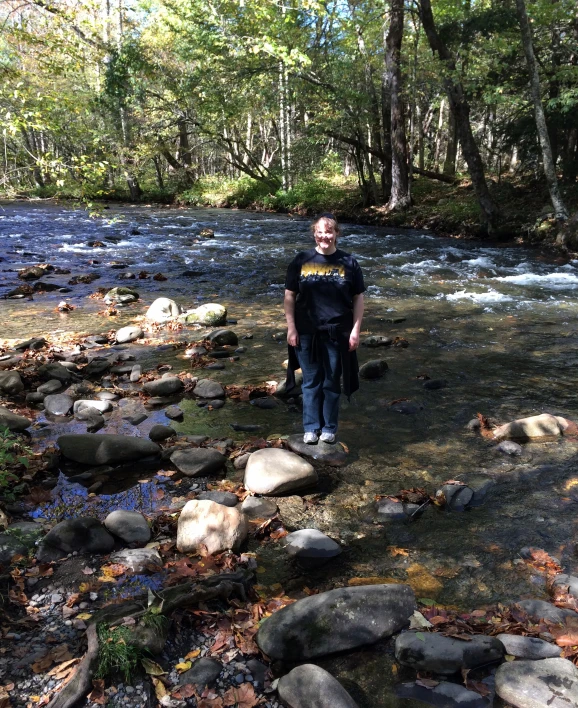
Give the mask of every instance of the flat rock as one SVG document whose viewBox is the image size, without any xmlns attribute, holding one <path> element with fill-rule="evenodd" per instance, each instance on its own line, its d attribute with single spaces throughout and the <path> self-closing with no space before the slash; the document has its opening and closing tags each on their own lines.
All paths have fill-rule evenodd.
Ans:
<svg viewBox="0 0 578 708">
<path fill-rule="evenodd" d="M 398 501 L 386 498 L 377 500 L 375 505 L 379 520 L 395 522 L 399 521 L 404 522 L 409 520 L 420 509 L 420 505 Z"/>
<path fill-rule="evenodd" d="M 407 666 L 419 671 L 426 671 L 444 675 L 451 675 L 463 669 L 470 669 L 502 660 L 505 653 L 503 644 L 494 637 L 479 635 L 472 636 L 470 641 L 459 640 L 436 633 L 407 631 L 401 634 L 396 638 L 395 647 L 395 657 L 402 666 Z"/>
<path fill-rule="evenodd" d="M 200 379 L 194 387 L 193 393 L 196 397 L 206 399 L 224 398 L 225 392 L 220 383 L 207 379 Z"/>
<path fill-rule="evenodd" d="M 101 413 L 105 413 L 112 409 L 112 404 L 110 400 L 96 400 L 82 399 L 74 402 L 73 410 L 75 415 L 80 411 L 89 409 Z"/>
<path fill-rule="evenodd" d="M 69 434 L 58 437 L 57 443 L 62 453 L 66 458 L 82 464 L 99 465 L 116 464 L 140 459 L 152 456 L 157 456 L 161 453 L 159 446 L 149 440 L 144 438 L 110 434 Z"/>
<path fill-rule="evenodd" d="M 194 684 L 200 687 L 213 687 L 223 668 L 222 664 L 215 659 L 208 657 L 202 657 L 194 662 L 190 669 L 182 674 L 179 678 L 179 686 L 183 686 L 189 684 Z"/>
<path fill-rule="evenodd" d="M 148 394 L 152 396 L 160 396 L 160 397 L 173 395 L 180 392 L 183 388 L 183 383 L 180 378 L 173 376 L 171 377 L 163 378 L 152 381 L 149 381 L 143 384 L 143 387 Z"/>
<path fill-rule="evenodd" d="M 245 498 L 241 506 L 242 511 L 246 514 L 249 519 L 261 518 L 266 519 L 274 517 L 277 513 L 278 509 L 277 504 L 271 499 L 250 496 Z"/>
<path fill-rule="evenodd" d="M 493 432 L 495 439 L 506 439 L 524 441 L 534 439 L 558 437 L 563 434 L 564 430 L 568 427 L 569 423 L 565 418 L 548 414 L 542 414 L 540 415 L 519 419 L 496 428 Z"/>
<path fill-rule="evenodd" d="M 7 428 L 12 432 L 22 432 L 32 425 L 32 421 L 25 417 L 14 413 L 5 407 L 0 406 L 0 427 Z"/>
<path fill-rule="evenodd" d="M 373 335 L 366 338 L 361 342 L 362 346 L 370 348 L 374 348 L 384 346 L 391 346 L 394 342 L 394 338 L 392 337 L 376 335 Z"/>
<path fill-rule="evenodd" d="M 440 488 L 436 493 L 436 499 L 442 497 L 445 501 L 447 509 L 454 511 L 461 511 L 465 510 L 473 499 L 474 493 L 472 489 L 465 485 L 447 484 Z"/>
<path fill-rule="evenodd" d="M 286 706 L 290 708 L 357 708 L 357 705 L 350 695 L 332 675 L 323 669 L 313 664 L 304 664 L 294 669 L 279 680 L 277 689 L 280 697 Z"/>
<path fill-rule="evenodd" d="M 248 491 L 266 496 L 274 496 L 290 491 L 310 486 L 316 484 L 318 480 L 317 473 L 311 464 L 294 453 L 287 450 L 275 448 L 265 448 L 252 453 L 246 465 L 244 484 Z"/>
<path fill-rule="evenodd" d="M 316 460 L 321 461 L 331 466 L 342 466 L 348 463 L 348 454 L 341 443 L 330 444 L 320 441 L 316 445 L 311 445 L 304 443 L 302 434 L 290 435 L 287 441 L 288 447 L 294 452 Z"/>
<path fill-rule="evenodd" d="M 527 636 L 508 634 L 499 634 L 496 638 L 503 644 L 507 654 L 515 657 L 519 659 L 536 660 L 561 657 L 561 647 L 541 639 Z"/>
<path fill-rule="evenodd" d="M 239 502 L 239 498 L 233 492 L 215 491 L 205 491 L 197 495 L 196 500 L 209 500 L 228 507 L 235 507 Z"/>
<path fill-rule="evenodd" d="M 167 407 L 164 411 L 165 416 L 173 420 L 178 420 L 183 418 L 184 414 L 181 408 L 175 405 L 172 405 Z"/>
<path fill-rule="evenodd" d="M 123 343 L 127 343 L 138 340 L 138 339 L 143 337 L 143 331 L 140 327 L 136 326 L 126 326 L 117 330 L 115 337 L 117 343 L 121 344 Z"/>
<path fill-rule="evenodd" d="M 151 534 L 150 528 L 148 522 L 141 513 L 122 509 L 112 511 L 105 519 L 104 522 L 105 527 L 114 535 L 121 539 L 126 543 L 144 545 L 150 540 Z"/>
<path fill-rule="evenodd" d="M 147 311 L 145 317 L 149 321 L 158 324 L 164 323 L 179 316 L 181 312 L 179 305 L 172 299 L 162 297 L 156 299 L 150 306 Z"/>
<path fill-rule="evenodd" d="M 506 662 L 499 667 L 495 676 L 495 685 L 497 694 L 510 705 L 516 708 L 576 708 L 578 704 L 578 669 L 573 663 L 566 659 L 560 658 L 550 658 L 536 661 L 522 661 Z"/>
<path fill-rule="evenodd" d="M 124 399 L 119 402 L 120 415 L 122 419 L 127 421 L 132 425 L 136 426 L 138 425 L 148 418 L 148 413 L 141 400 Z"/>
<path fill-rule="evenodd" d="M 124 549 L 113 554 L 109 557 L 112 563 L 119 563 L 127 567 L 135 574 L 141 574 L 149 572 L 158 572 L 163 566 L 162 560 L 159 554 L 155 549 L 147 548 L 137 548 L 133 549 Z"/>
<path fill-rule="evenodd" d="M 75 418 L 80 421 L 85 423 L 87 432 L 94 433 L 101 429 L 105 426 L 105 421 L 103 416 L 95 408 L 80 408 L 75 415 Z"/>
<path fill-rule="evenodd" d="M 383 359 L 374 359 L 376 360 L 371 360 L 365 363 L 360 367 L 359 372 L 360 377 L 369 380 L 376 379 L 382 377 L 389 368 L 387 362 Z"/>
<path fill-rule="evenodd" d="M 190 477 L 194 477 L 208 475 L 218 471 L 226 464 L 226 458 L 223 454 L 216 450 L 211 448 L 192 448 L 188 449 L 175 451 L 170 457 L 171 461 L 180 472 Z"/>
<path fill-rule="evenodd" d="M 217 346 L 238 346 L 238 336 L 234 331 L 227 329 L 219 329 L 213 331 L 205 338 Z"/>
<path fill-rule="evenodd" d="M 19 373 L 16 371 L 5 370 L 0 372 L 0 394 L 7 395 L 16 395 L 24 390 L 24 385 Z"/>
<path fill-rule="evenodd" d="M 171 427 L 160 424 L 155 424 L 149 432 L 149 438 L 155 442 L 161 442 L 167 439 L 176 435 L 176 431 Z"/>
<path fill-rule="evenodd" d="M 543 619 L 558 623 L 564 623 L 566 618 L 578 618 L 578 613 L 569 609 L 559 608 L 548 602 L 537 599 L 527 599 L 516 603 L 520 608 L 528 614 L 529 618 L 535 621 L 539 621 Z"/>
<path fill-rule="evenodd" d="M 399 584 L 384 584 L 380 585 L 340 588 L 307 597 L 283 608 L 262 622 L 256 637 L 260 649 L 273 660 L 302 661 L 368 645 L 389 637 L 406 626 L 415 609 L 415 596 L 410 586 Z"/>
<path fill-rule="evenodd" d="M 63 393 L 59 394 L 53 394 L 45 396 L 44 401 L 45 410 L 55 416 L 67 416 L 73 407 L 74 402 L 71 397 Z"/>
<path fill-rule="evenodd" d="M 492 704 L 478 693 L 467 689 L 461 685 L 446 681 L 440 681 L 437 685 L 432 687 L 421 685 L 415 682 L 398 684 L 395 688 L 395 695 L 401 698 L 413 699 L 440 708 L 489 708 Z"/>
<path fill-rule="evenodd" d="M 81 517 L 62 521 L 52 528 L 45 537 L 37 553 L 37 559 L 41 562 L 48 562 L 62 557 L 73 552 L 103 554 L 108 553 L 113 549 L 115 541 L 113 537 L 97 519 L 89 517 Z"/>
<path fill-rule="evenodd" d="M 209 554 L 217 553 L 227 550 L 238 550 L 248 533 L 248 522 L 246 516 L 236 508 L 228 507 L 209 500 L 190 500 L 184 507 L 178 520 L 177 535 L 177 549 L 184 553 L 196 551 L 204 546 Z"/>
<path fill-rule="evenodd" d="M 283 545 L 289 556 L 294 558 L 308 567 L 314 567 L 323 565 L 331 559 L 341 554 L 342 550 L 340 545 L 317 529 L 301 529 L 287 535 L 283 540 Z"/>
</svg>

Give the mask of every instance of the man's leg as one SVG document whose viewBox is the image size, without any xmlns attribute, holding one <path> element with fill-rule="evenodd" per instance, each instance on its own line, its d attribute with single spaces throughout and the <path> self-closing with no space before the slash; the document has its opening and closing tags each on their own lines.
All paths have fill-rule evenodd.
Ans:
<svg viewBox="0 0 578 708">
<path fill-rule="evenodd" d="M 324 379 L 322 388 L 323 396 L 323 421 L 322 432 L 327 433 L 336 434 L 338 424 L 339 406 L 339 402 L 341 391 L 341 376 L 342 370 L 339 346 L 327 337 L 323 339 L 323 357 Z"/>
<path fill-rule="evenodd" d="M 322 409 L 323 361 L 311 362 L 312 354 L 311 349 L 312 335 L 300 335 L 300 342 L 296 350 L 297 357 L 303 374 L 302 392 L 303 396 L 303 424 L 304 432 L 319 432 L 322 426 L 321 413 Z"/>
</svg>

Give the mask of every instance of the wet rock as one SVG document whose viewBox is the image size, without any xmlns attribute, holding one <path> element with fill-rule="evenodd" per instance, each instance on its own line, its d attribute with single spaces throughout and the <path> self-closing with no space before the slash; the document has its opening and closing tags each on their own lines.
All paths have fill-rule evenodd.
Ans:
<svg viewBox="0 0 578 708">
<path fill-rule="evenodd" d="M 495 439 L 507 439 L 524 441 L 534 439 L 557 437 L 563 434 L 564 430 L 568 427 L 569 421 L 559 416 L 555 416 L 548 414 L 543 414 L 516 420 L 496 428 L 493 432 Z"/>
<path fill-rule="evenodd" d="M 118 400 L 119 396 L 111 391 L 100 391 L 95 394 L 97 399 L 104 401 L 114 401 Z"/>
<path fill-rule="evenodd" d="M 109 371 L 111 367 L 111 362 L 107 360 L 103 359 L 94 359 L 86 365 L 82 370 L 82 375 L 88 377 L 95 377 L 100 376 Z"/>
<path fill-rule="evenodd" d="M 37 559 L 41 562 L 50 562 L 73 552 L 103 554 L 109 553 L 114 547 L 114 538 L 97 519 L 88 516 L 65 520 L 57 524 L 45 537 L 37 553 Z"/>
<path fill-rule="evenodd" d="M 32 338 L 19 343 L 14 346 L 14 350 L 22 352 L 28 349 L 35 351 L 44 348 L 47 344 L 47 340 L 43 337 L 38 337 L 36 338 Z"/>
<path fill-rule="evenodd" d="M 578 704 L 578 668 L 569 660 L 561 658 L 552 658 L 535 661 L 519 661 L 503 663 L 498 669 L 495 676 L 496 693 L 505 701 L 516 708 L 575 708 Z"/>
<path fill-rule="evenodd" d="M 505 653 L 504 647 L 500 641 L 495 638 L 482 635 L 473 635 L 470 641 L 459 640 L 436 633 L 407 631 L 401 634 L 396 638 L 395 647 L 395 657 L 402 666 L 407 666 L 419 671 L 426 671 L 444 675 L 451 675 L 463 669 L 470 669 L 502 660 Z"/>
<path fill-rule="evenodd" d="M 139 364 L 135 364 L 134 366 L 133 364 L 130 374 L 130 382 L 135 383 L 139 381 L 142 375 L 142 366 Z"/>
<path fill-rule="evenodd" d="M 158 324 L 164 323 L 179 316 L 181 312 L 180 306 L 172 299 L 162 297 L 155 300 L 148 309 L 145 316 L 148 321 Z"/>
<path fill-rule="evenodd" d="M 217 346 L 238 346 L 238 336 L 234 331 L 227 329 L 219 329 L 213 331 L 207 335 L 206 339 Z"/>
<path fill-rule="evenodd" d="M 184 507 L 178 520 L 177 535 L 177 547 L 179 551 L 185 553 L 195 551 L 204 546 L 209 554 L 217 553 L 227 550 L 238 550 L 248 533 L 248 522 L 246 516 L 236 508 L 232 508 L 207 500 L 190 500 Z"/>
<path fill-rule="evenodd" d="M 436 686 L 430 687 L 426 687 L 417 683 L 406 683 L 400 684 L 395 687 L 396 696 L 403 698 L 412 699 L 441 708 L 490 708 L 491 704 L 487 698 L 483 698 L 479 693 L 467 689 L 463 686 L 458 684 L 446 681 L 440 681 Z"/>
<path fill-rule="evenodd" d="M 31 266 L 23 269 L 18 272 L 18 278 L 24 280 L 31 280 L 38 279 L 46 275 L 47 268 L 40 266 Z"/>
<path fill-rule="evenodd" d="M 561 653 L 561 647 L 538 638 L 511 634 L 500 634 L 496 637 L 504 646 L 506 653 L 519 659 L 533 660 L 537 660 L 560 657 Z"/>
<path fill-rule="evenodd" d="M 125 420 L 136 427 L 138 425 L 148 418 L 148 414 L 144 406 L 140 400 L 133 400 L 125 399 L 119 402 L 120 413 L 122 420 Z"/>
<path fill-rule="evenodd" d="M 215 349 L 208 352 L 208 357 L 215 359 L 234 359 L 238 360 L 240 357 L 234 357 L 232 351 L 228 349 Z"/>
<path fill-rule="evenodd" d="M 24 390 L 24 385 L 19 373 L 16 371 L 5 371 L 0 371 L 0 395 L 6 395 L 10 396 L 18 394 Z"/>
<path fill-rule="evenodd" d="M 394 343 L 394 338 L 386 336 L 373 335 L 366 338 L 361 342 L 362 346 L 370 348 L 374 348 L 384 346 L 390 346 Z"/>
<path fill-rule="evenodd" d="M 467 485 L 448 484 L 440 488 L 436 493 L 436 500 L 445 500 L 446 508 L 453 511 L 464 511 L 473 499 L 474 493 Z"/>
<path fill-rule="evenodd" d="M 371 360 L 362 365 L 359 370 L 359 374 L 361 378 L 370 380 L 382 377 L 389 368 L 387 362 L 382 359 L 374 359 L 376 360 Z"/>
<path fill-rule="evenodd" d="M 160 447 L 148 439 L 121 435 L 105 434 L 96 435 L 86 434 L 69 434 L 58 437 L 57 443 L 62 453 L 66 458 L 82 464 L 95 465 L 104 465 L 121 463 L 159 455 Z"/>
<path fill-rule="evenodd" d="M 268 397 L 261 397 L 251 400 L 250 403 L 253 406 L 265 410 L 270 410 L 275 408 L 280 404 L 274 397 L 266 396 Z"/>
<path fill-rule="evenodd" d="M 202 238 L 213 238 L 215 234 L 213 229 L 206 227 L 199 232 L 198 236 Z"/>
<path fill-rule="evenodd" d="M 64 385 L 68 385 L 72 380 L 73 376 L 71 372 L 60 363 L 54 362 L 52 363 L 48 363 L 43 365 L 38 368 L 38 374 L 49 383 L 52 380 L 56 380 Z"/>
<path fill-rule="evenodd" d="M 186 349 L 185 356 L 189 358 L 195 358 L 203 356 L 207 353 L 207 348 L 200 346 L 196 346 Z"/>
<path fill-rule="evenodd" d="M 407 521 L 416 515 L 421 505 L 397 501 L 386 498 L 377 500 L 375 505 L 379 520 L 388 521 L 399 521 L 403 522 Z"/>
<path fill-rule="evenodd" d="M 143 331 L 140 327 L 136 326 L 127 326 L 117 330 L 115 337 L 117 343 L 121 344 L 131 342 L 143 337 Z"/>
<path fill-rule="evenodd" d="M 335 678 L 322 668 L 312 664 L 304 664 L 294 669 L 279 680 L 277 689 L 280 697 L 284 704 L 290 708 L 357 708 L 357 704 Z"/>
<path fill-rule="evenodd" d="M 75 418 L 80 421 L 85 423 L 86 425 L 87 432 L 92 433 L 96 432 L 105 426 L 105 421 L 102 415 L 94 408 L 80 408 L 75 414 Z"/>
<path fill-rule="evenodd" d="M 473 496 L 469 504 L 469 508 L 477 507 L 483 504 L 493 488 L 496 486 L 496 481 L 487 475 L 474 473 L 472 474 L 466 474 L 462 477 L 462 481 L 472 490 Z"/>
<path fill-rule="evenodd" d="M 261 518 L 266 519 L 274 517 L 277 513 L 278 509 L 276 503 L 269 499 L 250 496 L 243 501 L 240 509 L 246 514 L 249 519 Z"/>
<path fill-rule="evenodd" d="M 0 567 L 4 566 L 6 567 L 10 565 L 12 558 L 18 555 L 26 555 L 28 551 L 26 544 L 15 535 L 7 533 L 0 533 Z"/>
<path fill-rule="evenodd" d="M 231 492 L 215 491 L 205 491 L 197 495 L 197 500 L 208 500 L 229 507 L 235 507 L 239 502 L 238 496 Z"/>
<path fill-rule="evenodd" d="M 316 529 L 302 529 L 289 534 L 284 538 L 283 545 L 289 556 L 293 557 L 307 567 L 317 567 L 323 565 L 333 558 L 341 554 L 342 550 L 341 546 L 332 539 Z"/>
<path fill-rule="evenodd" d="M 155 442 L 161 442 L 167 439 L 176 435 L 176 431 L 172 427 L 159 424 L 155 424 L 149 432 L 149 438 Z"/>
<path fill-rule="evenodd" d="M 208 475 L 219 471 L 226 463 L 226 457 L 218 451 L 212 448 L 189 448 L 191 449 L 178 450 L 171 454 L 170 459 L 177 469 L 187 476 L 192 477 Z"/>
<path fill-rule="evenodd" d="M 527 599 L 517 603 L 518 607 L 527 613 L 529 618 L 534 621 L 547 620 L 556 623 L 564 624 L 566 618 L 578 618 L 578 613 L 571 610 L 557 607 L 545 601 L 536 599 Z"/>
<path fill-rule="evenodd" d="M 74 402 L 70 396 L 63 394 L 54 394 L 45 396 L 44 401 L 45 410 L 55 416 L 67 416 L 73 407 Z"/>
<path fill-rule="evenodd" d="M 296 434 L 289 437 L 287 441 L 289 448 L 294 452 L 313 459 L 321 461 L 331 466 L 342 466 L 348 463 L 348 455 L 341 443 L 329 444 L 320 441 L 315 445 L 311 445 L 304 443 L 302 434 Z"/>
<path fill-rule="evenodd" d="M 119 509 L 111 512 L 105 519 L 104 522 L 105 527 L 114 535 L 121 539 L 126 543 L 145 544 L 150 540 L 151 532 L 147 521 L 143 515 L 138 512 Z"/>
<path fill-rule="evenodd" d="M 104 297 L 104 302 L 107 304 L 117 303 L 126 304 L 136 302 L 139 298 L 138 290 L 124 286 L 122 287 L 117 287 L 113 288 L 106 293 Z"/>
<path fill-rule="evenodd" d="M 154 396 L 159 396 L 161 397 L 173 395 L 180 392 L 183 388 L 183 383 L 180 378 L 173 376 L 169 377 L 163 378 L 144 383 L 143 387 L 148 394 Z"/>
<path fill-rule="evenodd" d="M 386 638 L 397 632 L 407 625 L 415 609 L 415 596 L 410 586 L 399 584 L 385 584 L 380 585 L 340 588 L 304 598 L 278 611 L 262 622 L 256 638 L 260 649 L 272 659 L 288 661 L 301 661 L 369 645 Z"/>
<path fill-rule="evenodd" d="M 0 405 L 0 427 L 7 428 L 12 432 L 22 432 L 32 425 L 32 421 L 25 417 L 14 413 L 8 409 Z"/>
<path fill-rule="evenodd" d="M 515 442 L 508 440 L 503 440 L 494 448 L 498 451 L 511 456 L 518 456 L 522 454 L 523 450 L 522 446 Z"/>
<path fill-rule="evenodd" d="M 162 569 L 163 564 L 160 555 L 155 549 L 145 548 L 137 548 L 135 549 L 124 549 L 113 554 L 111 554 L 110 559 L 112 563 L 119 563 L 127 567 L 135 574 L 141 574 L 149 572 L 157 572 Z"/>
<path fill-rule="evenodd" d="M 98 273 L 91 273 L 87 274 L 82 274 L 75 276 L 68 281 L 68 285 L 76 285 L 80 283 L 85 284 L 89 284 L 93 282 L 101 277 Z"/>
<path fill-rule="evenodd" d="M 204 435 L 187 435 L 183 437 L 186 441 L 191 443 L 197 446 L 199 446 L 206 442 L 208 440 L 208 436 Z"/>
<path fill-rule="evenodd" d="M 98 400 L 82 399 L 74 402 L 73 411 L 75 415 L 80 411 L 90 409 L 100 413 L 105 413 L 112 409 L 112 403 L 108 400 Z"/>
<path fill-rule="evenodd" d="M 63 385 L 59 380 L 55 379 L 51 379 L 45 383 L 41 385 L 37 388 L 37 392 L 47 395 L 55 393 L 62 389 Z"/>
<path fill-rule="evenodd" d="M 20 354 L 16 355 L 7 354 L 0 357 L 0 371 L 4 371 L 9 369 L 13 369 L 13 367 L 17 366 L 22 357 Z"/>
<path fill-rule="evenodd" d="M 182 419 L 184 414 L 181 408 L 175 405 L 171 405 L 164 410 L 165 416 L 172 420 L 178 420 Z"/>
<path fill-rule="evenodd" d="M 194 684 L 202 688 L 206 686 L 213 687 L 223 668 L 222 664 L 215 659 L 207 657 L 202 657 L 194 662 L 191 668 L 179 677 L 179 686 L 183 686 L 189 684 Z"/>
<path fill-rule="evenodd" d="M 424 382 L 423 388 L 427 390 L 439 390 L 447 387 L 448 383 L 445 379 L 432 379 Z"/>
<path fill-rule="evenodd" d="M 26 395 L 26 403 L 33 405 L 37 405 L 43 402 L 46 395 L 38 392 L 31 392 Z"/>
<path fill-rule="evenodd" d="M 390 410 L 404 415 L 415 415 L 423 410 L 423 405 L 409 401 L 399 401 L 394 403 L 390 405 Z"/>
<path fill-rule="evenodd" d="M 186 323 L 191 324 L 200 324 L 208 326 L 218 326 L 226 324 L 227 314 L 227 309 L 220 304 L 212 303 L 208 303 L 194 309 L 186 312 L 182 316 Z"/>
<path fill-rule="evenodd" d="M 223 407 L 224 407 L 225 403 L 226 403 L 224 399 L 211 399 L 211 400 L 207 402 L 210 407 L 211 410 L 218 410 Z"/>
<path fill-rule="evenodd" d="M 246 466 L 244 484 L 248 491 L 266 496 L 273 496 L 316 484 L 318 479 L 317 474 L 312 465 L 294 453 L 286 450 L 274 448 L 267 448 L 252 453 Z"/>
<path fill-rule="evenodd" d="M 223 387 L 218 382 L 207 379 L 200 379 L 197 383 L 193 391 L 193 393 L 196 397 L 206 399 L 212 399 L 223 398 L 225 394 Z"/>
</svg>

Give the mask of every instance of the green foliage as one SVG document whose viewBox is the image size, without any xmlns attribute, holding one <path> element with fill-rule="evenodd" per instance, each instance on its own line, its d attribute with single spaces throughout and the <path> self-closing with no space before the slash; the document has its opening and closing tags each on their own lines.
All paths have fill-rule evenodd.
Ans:
<svg viewBox="0 0 578 708">
<path fill-rule="evenodd" d="M 24 485 L 19 483 L 19 478 L 16 473 L 23 467 L 27 469 L 29 465 L 32 453 L 31 449 L 27 446 L 15 435 L 6 428 L 0 428 L 0 496 L 7 500 L 14 500 L 23 489 Z"/>
<path fill-rule="evenodd" d="M 94 675 L 98 678 L 104 678 L 116 673 L 120 673 L 126 683 L 130 682 L 140 660 L 143 656 L 143 652 L 130 642 L 131 638 L 131 631 L 128 627 L 122 626 L 111 628 L 105 623 L 100 623 L 97 627 L 97 632 L 99 647 L 97 671 Z"/>
</svg>

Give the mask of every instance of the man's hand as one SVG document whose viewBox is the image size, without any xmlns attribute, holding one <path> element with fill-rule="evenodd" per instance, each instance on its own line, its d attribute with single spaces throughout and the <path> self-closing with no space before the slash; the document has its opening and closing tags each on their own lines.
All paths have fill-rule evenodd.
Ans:
<svg viewBox="0 0 578 708">
<path fill-rule="evenodd" d="M 349 338 L 349 351 L 355 351 L 359 346 L 359 341 L 360 339 L 359 334 L 352 331 Z"/>
<path fill-rule="evenodd" d="M 294 328 L 289 328 L 287 334 L 287 341 L 289 345 L 295 347 L 299 345 L 299 336 L 297 330 Z"/>
</svg>

